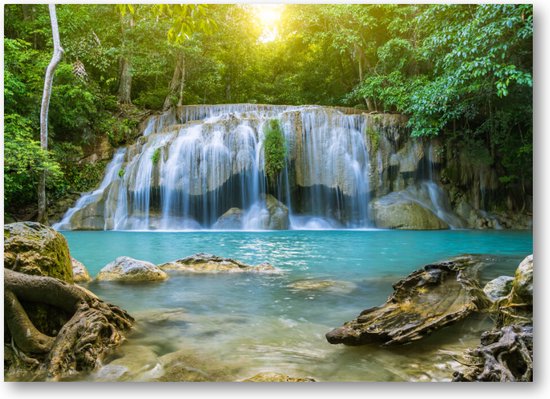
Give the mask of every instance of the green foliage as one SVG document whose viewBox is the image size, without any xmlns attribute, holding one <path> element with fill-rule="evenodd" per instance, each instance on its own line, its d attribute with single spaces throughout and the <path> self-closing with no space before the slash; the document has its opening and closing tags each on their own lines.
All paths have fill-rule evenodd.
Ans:
<svg viewBox="0 0 550 399">
<path fill-rule="evenodd" d="M 41 149 L 39 141 L 33 139 L 33 134 L 30 121 L 22 116 L 15 114 L 5 114 L 4 119 L 4 201 L 7 209 L 11 209 L 18 204 L 23 204 L 37 200 L 37 183 L 42 171 L 47 170 L 47 181 L 50 186 L 58 184 L 61 180 L 62 174 L 59 164 L 46 152 Z"/>
<path fill-rule="evenodd" d="M 119 179 L 120 178 L 122 179 L 123 178 L 125 173 L 125 169 L 123 168 L 121 168 L 118 172 Z"/>
<path fill-rule="evenodd" d="M 159 162 L 161 154 L 161 150 L 160 148 L 156 148 L 151 158 L 153 165 L 155 165 Z"/>
<path fill-rule="evenodd" d="M 267 124 L 264 130 L 265 137 L 264 141 L 265 173 L 270 184 L 274 185 L 280 173 L 283 169 L 285 165 L 285 159 L 286 151 L 284 135 L 281 129 L 279 121 L 276 119 L 272 119 Z"/>
<path fill-rule="evenodd" d="M 368 127 L 366 132 L 369 139 L 369 142 L 373 151 L 375 152 L 378 150 L 380 141 L 380 133 L 371 127 Z"/>
</svg>

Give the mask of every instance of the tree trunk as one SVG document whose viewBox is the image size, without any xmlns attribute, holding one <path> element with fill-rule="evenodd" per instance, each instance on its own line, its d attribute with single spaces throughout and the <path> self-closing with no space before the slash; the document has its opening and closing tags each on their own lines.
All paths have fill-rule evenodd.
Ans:
<svg viewBox="0 0 550 399">
<path fill-rule="evenodd" d="M 186 69 L 185 66 L 185 57 L 186 56 L 182 55 L 181 70 L 181 75 L 179 91 L 178 106 L 182 106 L 183 104 L 183 95 L 185 84 L 185 73 Z"/>
<path fill-rule="evenodd" d="M 123 50 L 120 59 L 119 63 L 120 67 L 119 84 L 118 95 L 118 102 L 121 104 L 131 104 L 132 71 L 132 66 L 131 61 L 129 57 L 125 52 L 125 38 L 124 17 L 122 20 L 122 46 Z M 134 20 L 131 14 L 129 16 L 129 25 L 130 29 L 134 27 Z"/>
<path fill-rule="evenodd" d="M 40 136 L 41 148 L 47 152 L 48 147 L 48 115 L 49 105 L 54 74 L 56 68 L 60 61 L 64 52 L 63 48 L 61 47 L 55 5 L 50 3 L 49 9 L 52 31 L 54 50 L 52 58 L 46 70 L 40 116 Z M 46 172 L 45 168 L 42 172 L 38 186 L 38 222 L 48 225 L 47 214 L 45 185 L 46 179 Z"/>
<path fill-rule="evenodd" d="M 111 348 L 121 343 L 124 338 L 122 332 L 130 328 L 133 323 L 133 318 L 120 308 L 102 301 L 91 292 L 77 285 L 67 283 L 53 277 L 32 276 L 4 268 L 4 296 L 5 322 L 11 335 L 13 354 L 10 360 L 13 365 L 17 359 L 33 366 L 35 374 L 51 380 L 59 380 L 86 370 L 92 370 L 101 364 L 101 360 Z M 68 315 L 68 320 L 54 338 L 39 331 L 30 320 L 25 309 L 20 303 L 23 302 L 49 305 Z"/>
<path fill-rule="evenodd" d="M 179 96 L 178 101 L 178 106 L 182 105 L 183 99 L 182 100 L 183 95 L 185 72 L 185 58 L 183 50 L 179 54 L 176 62 L 176 66 L 169 87 L 169 92 L 165 99 L 163 106 L 164 111 L 168 110 L 172 105 L 172 99 L 177 95 Z"/>
<path fill-rule="evenodd" d="M 131 87 L 132 83 L 131 64 L 130 60 L 126 57 L 122 56 L 120 60 L 120 78 L 118 94 L 118 102 L 122 104 L 131 104 Z"/>
</svg>

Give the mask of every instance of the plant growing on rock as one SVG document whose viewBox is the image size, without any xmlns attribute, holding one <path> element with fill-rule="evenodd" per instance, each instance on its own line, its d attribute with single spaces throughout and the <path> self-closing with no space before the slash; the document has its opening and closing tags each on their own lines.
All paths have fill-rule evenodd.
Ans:
<svg viewBox="0 0 550 399">
<path fill-rule="evenodd" d="M 265 172 L 269 185 L 275 185 L 277 178 L 285 165 L 285 159 L 286 149 L 284 136 L 278 120 L 276 119 L 272 119 L 268 123 L 265 129 L 264 151 L 265 157 Z"/>
</svg>

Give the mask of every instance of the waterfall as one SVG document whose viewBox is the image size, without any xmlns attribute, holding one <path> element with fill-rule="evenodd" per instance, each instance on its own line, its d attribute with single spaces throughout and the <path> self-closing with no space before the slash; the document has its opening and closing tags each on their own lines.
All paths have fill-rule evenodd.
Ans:
<svg viewBox="0 0 550 399">
<path fill-rule="evenodd" d="M 207 228 L 223 225 L 220 221 L 231 215 L 235 229 L 262 229 L 286 217 L 289 229 L 334 227 L 359 228 L 369 226 L 369 156 L 365 136 L 366 116 L 354 110 L 314 106 L 277 106 L 245 104 L 185 106 L 150 118 L 144 123 L 143 136 L 134 144 L 118 151 L 109 165 L 100 187 L 92 193 L 84 195 L 55 227 L 59 229 L 174 230 Z M 268 187 L 264 171 L 264 125 L 273 118 L 279 120 L 286 147 L 284 166 L 274 188 Z"/>
<path fill-rule="evenodd" d="M 119 172 L 122 167 L 126 150 L 125 148 L 120 148 L 115 154 L 112 160 L 107 166 L 105 174 L 98 188 L 92 192 L 83 194 L 77 201 L 74 207 L 70 208 L 63 217 L 61 221 L 52 225 L 53 228 L 58 230 L 71 229 L 71 220 L 75 213 L 97 202 L 109 188 L 116 179 L 119 178 Z"/>
</svg>

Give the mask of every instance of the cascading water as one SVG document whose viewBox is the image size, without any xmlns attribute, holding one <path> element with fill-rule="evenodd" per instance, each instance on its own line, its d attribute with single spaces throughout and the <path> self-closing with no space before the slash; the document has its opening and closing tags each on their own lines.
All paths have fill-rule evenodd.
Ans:
<svg viewBox="0 0 550 399">
<path fill-rule="evenodd" d="M 64 216 L 61 221 L 51 226 L 57 230 L 72 229 L 71 220 L 76 212 L 96 203 L 104 196 L 106 190 L 110 188 L 112 184 L 119 176 L 119 172 L 121 169 L 126 151 L 126 148 L 120 148 L 115 154 L 111 162 L 107 165 L 106 172 L 102 181 L 97 189 L 92 192 L 84 194 L 76 203 L 74 207 L 69 209 Z M 103 227 L 105 230 L 106 226 Z"/>
<path fill-rule="evenodd" d="M 336 109 L 316 106 L 293 107 L 243 104 L 244 105 L 189 106 L 151 117 L 144 128 L 143 137 L 125 151 L 119 150 L 110 165 L 99 189 L 80 199 L 56 227 L 60 229 L 171 230 L 227 227 L 238 229 L 309 228 L 343 227 L 356 228 L 369 227 L 369 155 L 365 139 L 366 116 L 362 114 L 346 114 Z M 268 186 L 264 172 L 264 125 L 272 118 L 279 119 L 286 146 L 285 165 L 274 187 Z"/>
</svg>

